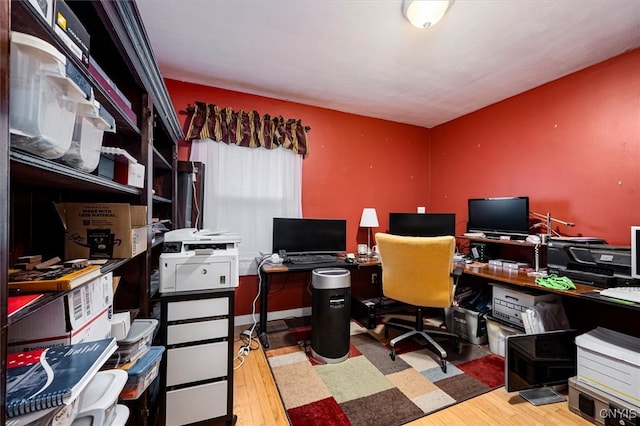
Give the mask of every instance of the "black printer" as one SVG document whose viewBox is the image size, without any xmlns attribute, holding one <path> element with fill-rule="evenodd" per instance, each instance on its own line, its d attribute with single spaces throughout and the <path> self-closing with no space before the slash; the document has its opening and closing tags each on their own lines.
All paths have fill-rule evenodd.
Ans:
<svg viewBox="0 0 640 426">
<path fill-rule="evenodd" d="M 576 282 L 603 288 L 619 286 L 635 286 L 639 283 L 631 277 L 631 247 L 608 245 L 605 240 L 592 238 L 572 239 L 559 239 L 551 238 L 548 243 L 547 250 L 547 268 L 550 273 L 565 276 Z"/>
</svg>

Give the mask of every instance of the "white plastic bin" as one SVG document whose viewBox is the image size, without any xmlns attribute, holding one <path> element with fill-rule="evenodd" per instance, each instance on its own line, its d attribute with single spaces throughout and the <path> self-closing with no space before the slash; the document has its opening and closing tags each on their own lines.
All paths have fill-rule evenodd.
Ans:
<svg viewBox="0 0 640 426">
<path fill-rule="evenodd" d="M 78 103 L 86 100 L 84 92 L 65 75 L 66 57 L 50 44 L 36 37 L 18 32 L 11 32 L 10 106 L 10 120 L 11 146 L 48 159 L 56 159 L 65 154 L 70 147 Z"/>
<path fill-rule="evenodd" d="M 158 323 L 157 319 L 135 319 L 132 323 L 127 337 L 123 340 L 118 341 L 118 348 L 110 358 L 105 362 L 105 366 L 113 368 L 119 368 L 125 366 L 126 364 L 133 363 L 144 356 L 151 346 L 153 335 Z"/>
<path fill-rule="evenodd" d="M 116 415 L 116 409 L 119 395 L 128 380 L 128 375 L 126 371 L 113 369 L 98 372 L 91 380 L 87 386 L 79 396 L 79 406 L 78 413 L 71 426 L 90 426 L 107 425 L 111 424 Z"/>
<path fill-rule="evenodd" d="M 83 103 L 79 104 L 75 120 L 71 144 L 68 151 L 60 159 L 60 161 L 72 167 L 89 173 L 94 171 L 99 164 L 104 132 L 115 132 L 115 119 L 96 101 L 85 104 Z"/>
<path fill-rule="evenodd" d="M 506 336 L 517 334 L 523 334 L 525 331 L 513 328 L 503 324 L 489 317 L 486 318 L 487 324 L 487 329 L 489 348 L 492 353 L 504 357 L 506 352 Z"/>
</svg>

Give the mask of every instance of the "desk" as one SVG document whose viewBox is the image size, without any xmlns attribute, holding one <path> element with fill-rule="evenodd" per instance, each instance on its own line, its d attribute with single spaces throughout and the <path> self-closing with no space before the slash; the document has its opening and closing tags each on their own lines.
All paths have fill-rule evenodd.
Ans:
<svg viewBox="0 0 640 426">
<path fill-rule="evenodd" d="M 348 269 L 359 269 L 365 267 L 381 267 L 378 258 L 368 258 L 363 262 L 357 261 L 353 263 L 348 263 L 343 260 L 337 260 L 336 262 L 315 264 L 277 264 L 265 263 L 259 268 L 260 290 L 259 338 L 263 348 L 268 349 L 269 345 L 266 331 L 267 325 L 268 303 L 268 299 L 270 287 L 270 277 L 274 274 L 284 274 L 300 272 L 309 272 L 317 268 L 336 267 Z"/>
<path fill-rule="evenodd" d="M 541 286 L 535 283 L 535 277 L 530 277 L 525 273 L 513 270 L 502 268 L 497 268 L 489 266 L 483 267 L 476 267 L 465 265 L 464 267 L 463 274 L 481 277 L 486 279 L 517 286 L 535 288 L 546 292 L 555 293 L 567 296 L 579 297 L 584 293 L 591 292 L 599 288 L 583 284 L 575 283 L 576 290 L 565 290 L 553 289 Z"/>
</svg>

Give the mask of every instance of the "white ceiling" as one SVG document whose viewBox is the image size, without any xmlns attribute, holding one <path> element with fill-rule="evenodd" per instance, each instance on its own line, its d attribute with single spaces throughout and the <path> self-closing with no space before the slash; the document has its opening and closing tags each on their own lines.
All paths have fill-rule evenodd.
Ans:
<svg viewBox="0 0 640 426">
<path fill-rule="evenodd" d="M 412 27 L 402 14 L 402 0 L 136 0 L 163 77 L 233 90 L 425 127 L 435 126 L 640 46 L 640 0 L 456 0 L 440 23 L 426 30 Z M 193 99 L 213 103 L 216 99 Z"/>
</svg>

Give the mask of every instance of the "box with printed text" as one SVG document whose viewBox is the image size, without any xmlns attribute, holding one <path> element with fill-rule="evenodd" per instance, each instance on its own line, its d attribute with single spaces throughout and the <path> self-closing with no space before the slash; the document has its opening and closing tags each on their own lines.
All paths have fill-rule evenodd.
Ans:
<svg viewBox="0 0 640 426">
<path fill-rule="evenodd" d="M 19 352 L 55 346 L 62 346 L 82 342 L 102 339 L 110 336 L 113 311 L 113 295 L 112 284 L 113 276 L 110 272 L 86 283 L 49 303 L 32 314 L 16 322 L 9 327 L 8 340 L 8 352 Z"/>
<path fill-rule="evenodd" d="M 65 228 L 65 259 L 79 258 L 98 259 L 131 258 L 145 251 L 147 247 L 147 235 L 148 231 L 146 206 L 138 206 L 121 203 L 59 203 L 54 205 Z"/>
</svg>

